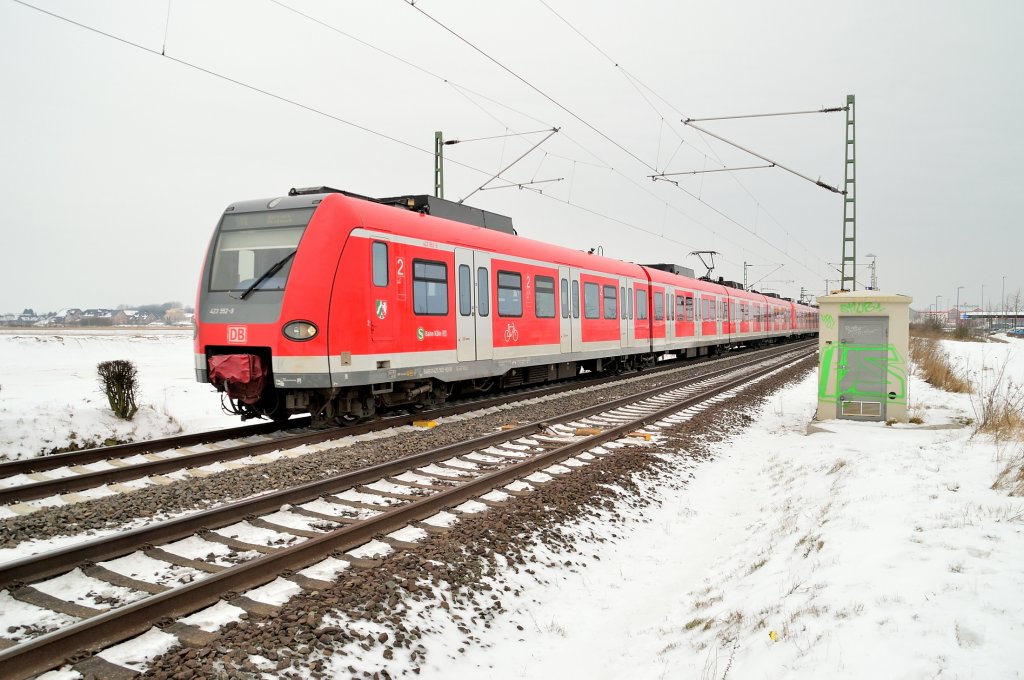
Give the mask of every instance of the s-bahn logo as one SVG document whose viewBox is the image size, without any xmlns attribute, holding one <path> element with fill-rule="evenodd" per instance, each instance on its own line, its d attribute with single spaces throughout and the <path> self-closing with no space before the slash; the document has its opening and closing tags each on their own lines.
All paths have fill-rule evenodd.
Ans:
<svg viewBox="0 0 1024 680">
<path fill-rule="evenodd" d="M 387 312 L 387 302 L 384 300 L 376 300 L 376 314 L 378 318 L 382 320 L 386 318 Z"/>
<path fill-rule="evenodd" d="M 420 326 L 417 330 L 417 340 L 422 342 L 425 336 L 425 332 L 423 328 L 421 327 Z"/>
<path fill-rule="evenodd" d="M 227 331 L 227 342 L 238 344 L 245 343 L 247 340 L 247 326 L 228 326 Z"/>
</svg>

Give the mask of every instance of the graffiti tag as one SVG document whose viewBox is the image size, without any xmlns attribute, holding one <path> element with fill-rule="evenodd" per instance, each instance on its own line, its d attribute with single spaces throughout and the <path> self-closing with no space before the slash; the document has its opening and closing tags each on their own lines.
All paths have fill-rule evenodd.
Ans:
<svg viewBox="0 0 1024 680">
<path fill-rule="evenodd" d="M 840 312 L 850 314 L 863 314 L 877 312 L 883 312 L 884 310 L 881 304 L 876 302 L 851 302 L 840 304 Z"/>
</svg>

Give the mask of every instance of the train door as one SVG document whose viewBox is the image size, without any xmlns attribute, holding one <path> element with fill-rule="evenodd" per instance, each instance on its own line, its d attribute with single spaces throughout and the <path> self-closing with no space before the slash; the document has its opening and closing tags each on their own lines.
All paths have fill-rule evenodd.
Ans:
<svg viewBox="0 0 1024 680">
<path fill-rule="evenodd" d="M 628 292 L 631 288 L 630 283 L 627 277 L 619 277 L 618 312 L 620 323 L 620 346 L 624 348 L 632 347 L 634 343 L 635 335 L 633 327 L 629 320 L 628 307 Z"/>
<path fill-rule="evenodd" d="M 490 359 L 493 355 L 492 330 L 490 324 L 490 258 L 489 254 L 476 252 L 458 247 L 455 251 L 456 313 L 457 361 L 472 361 L 480 359 Z"/>
<path fill-rule="evenodd" d="M 373 314 L 369 319 L 370 340 L 375 352 L 387 352 L 393 350 L 395 320 L 399 315 L 399 303 L 401 299 L 396 300 L 396 291 L 402 287 L 403 280 L 392 281 L 392 271 L 391 262 L 396 253 L 389 253 L 389 248 L 394 246 L 385 241 L 373 240 L 371 244 L 371 297 L 373 301 Z M 401 272 L 402 267 L 395 260 L 397 273 Z"/>
<path fill-rule="evenodd" d="M 580 271 L 578 268 L 569 268 L 570 276 L 569 282 L 570 286 L 570 295 L 571 351 L 575 352 L 583 350 L 581 314 L 581 294 Z"/>
<path fill-rule="evenodd" d="M 474 273 L 475 317 L 476 356 L 479 361 L 493 359 L 493 330 L 491 316 L 493 312 L 491 304 L 494 297 L 491 291 L 491 257 L 490 253 L 473 252 Z"/>
<path fill-rule="evenodd" d="M 559 280 L 559 312 L 560 334 L 560 352 L 569 353 L 572 348 L 573 323 L 570 296 L 571 284 L 570 268 L 566 266 L 559 266 L 558 272 Z"/>
</svg>

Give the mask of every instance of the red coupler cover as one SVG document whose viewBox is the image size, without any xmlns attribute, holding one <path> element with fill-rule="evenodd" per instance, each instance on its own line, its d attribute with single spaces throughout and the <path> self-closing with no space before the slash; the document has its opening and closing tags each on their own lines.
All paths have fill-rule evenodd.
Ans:
<svg viewBox="0 0 1024 680">
<path fill-rule="evenodd" d="M 259 356 L 248 354 L 213 355 L 208 359 L 210 383 L 227 392 L 228 396 L 248 404 L 254 404 L 259 398 L 262 393 L 265 379 L 267 373 Z"/>
</svg>

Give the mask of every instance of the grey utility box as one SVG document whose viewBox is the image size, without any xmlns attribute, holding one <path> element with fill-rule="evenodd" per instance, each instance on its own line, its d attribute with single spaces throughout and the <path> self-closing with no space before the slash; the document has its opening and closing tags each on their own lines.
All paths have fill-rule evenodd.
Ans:
<svg viewBox="0 0 1024 680">
<path fill-rule="evenodd" d="M 819 372 L 817 420 L 844 419 L 879 421 L 891 420 L 907 422 L 907 385 L 909 342 L 909 307 L 912 297 L 868 290 L 837 293 L 816 299 L 820 307 L 819 330 Z"/>
</svg>

